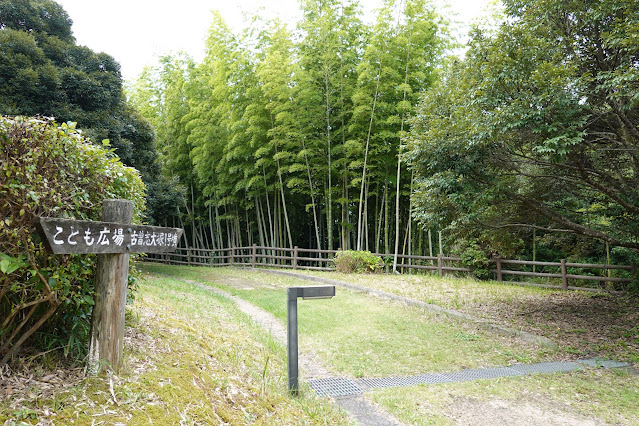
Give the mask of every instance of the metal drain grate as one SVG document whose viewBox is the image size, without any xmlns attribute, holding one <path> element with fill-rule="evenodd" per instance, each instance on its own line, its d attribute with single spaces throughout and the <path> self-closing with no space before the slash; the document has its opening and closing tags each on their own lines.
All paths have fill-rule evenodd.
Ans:
<svg viewBox="0 0 639 426">
<path fill-rule="evenodd" d="M 360 382 L 366 386 L 373 388 L 382 388 L 395 387 L 410 386 L 424 384 L 433 384 L 449 382 L 452 381 L 443 374 L 434 373 L 432 374 L 426 374 L 413 376 L 399 377 L 379 378 L 361 379 Z"/>
<path fill-rule="evenodd" d="M 321 379 L 313 379 L 308 382 L 310 386 L 318 396 L 343 396 L 363 393 L 362 389 L 358 387 L 356 383 L 349 379 L 341 378 L 325 378 Z"/>
<path fill-rule="evenodd" d="M 566 372 L 577 370 L 583 368 L 582 366 L 576 363 L 572 362 L 544 362 L 546 363 L 528 364 L 517 364 L 509 367 L 523 374 L 547 373 Z"/>
<path fill-rule="evenodd" d="M 592 367 L 615 368 L 626 367 L 630 364 L 596 358 L 579 360 L 575 362 L 549 362 L 533 364 L 516 364 L 509 367 L 503 367 L 479 369 L 471 369 L 448 373 L 434 373 L 411 376 L 403 376 L 380 378 L 371 378 L 359 379 L 354 381 L 346 378 L 334 378 L 316 379 L 308 381 L 311 387 L 319 396 L 344 396 L 364 393 L 364 389 L 375 388 L 385 388 L 411 386 L 423 384 L 434 384 L 452 382 L 458 382 L 526 375 L 540 373 L 553 373 L 568 372 L 582 369 L 586 366 Z"/>
<path fill-rule="evenodd" d="M 459 371 L 460 372 L 445 373 L 445 376 L 454 382 L 471 381 L 485 379 L 491 379 L 495 378 L 517 376 L 522 374 L 522 373 L 507 367 L 501 367 L 499 368 L 471 369 Z"/>
</svg>

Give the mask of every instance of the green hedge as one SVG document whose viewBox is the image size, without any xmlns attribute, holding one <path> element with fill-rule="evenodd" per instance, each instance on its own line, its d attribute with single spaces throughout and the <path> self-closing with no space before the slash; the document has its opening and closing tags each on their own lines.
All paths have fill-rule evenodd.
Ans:
<svg viewBox="0 0 639 426">
<path fill-rule="evenodd" d="M 134 221 L 139 223 L 144 209 L 145 187 L 136 169 L 124 166 L 104 141 L 102 146 L 95 145 L 86 140 L 72 123 L 59 125 L 48 118 L 0 117 L 0 319 L 0 365 L 5 364 L 16 351 L 26 343 L 40 350 L 63 348 L 66 355 L 82 358 L 86 352 L 90 313 L 93 303 L 95 255 L 52 255 L 45 252 L 43 246 L 32 225 L 33 219 L 38 216 L 62 217 L 86 220 L 99 220 L 102 199 L 119 198 L 131 200 L 135 203 Z"/>
</svg>

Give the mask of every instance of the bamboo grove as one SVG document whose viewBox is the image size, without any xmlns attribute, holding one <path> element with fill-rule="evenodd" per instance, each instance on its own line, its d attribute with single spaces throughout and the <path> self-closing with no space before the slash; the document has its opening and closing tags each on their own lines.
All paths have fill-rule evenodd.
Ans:
<svg viewBox="0 0 639 426">
<path fill-rule="evenodd" d="M 199 63 L 182 54 L 162 58 L 158 66 L 147 68 L 129 90 L 130 100 L 155 128 L 164 171 L 182 194 L 178 217 L 167 217 L 165 225 L 184 226 L 186 246 L 216 248 L 256 244 L 275 247 L 337 248 L 406 253 L 428 245 L 424 233 L 411 225 L 411 173 L 401 161 L 402 135 L 409 131 L 408 121 L 421 94 L 432 82 L 447 41 L 445 22 L 425 0 L 384 1 L 373 24 L 364 24 L 361 5 L 355 0 L 301 0 L 302 18 L 293 31 L 281 22 L 263 22 L 256 16 L 247 31 L 235 35 L 219 14 L 214 13 L 206 42 L 206 57 Z"/>
</svg>

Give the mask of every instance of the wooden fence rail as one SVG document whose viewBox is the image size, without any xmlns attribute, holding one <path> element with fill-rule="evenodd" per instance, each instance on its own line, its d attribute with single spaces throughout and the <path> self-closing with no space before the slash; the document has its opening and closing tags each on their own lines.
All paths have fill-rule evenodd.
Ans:
<svg viewBox="0 0 639 426">
<path fill-rule="evenodd" d="M 334 270 L 330 263 L 338 250 L 330 250 L 299 248 L 279 248 L 254 245 L 253 246 L 218 249 L 178 248 L 175 253 L 159 254 L 149 254 L 144 260 L 169 264 L 203 266 L 234 266 L 265 267 L 330 271 Z M 636 272 L 636 266 L 572 263 L 563 259 L 559 262 L 545 262 L 504 259 L 495 256 L 491 261 L 492 273 L 497 281 L 526 285 L 533 285 L 565 289 L 583 289 L 583 286 L 569 286 L 569 280 L 579 280 L 581 285 L 584 282 L 628 284 Z M 461 264 L 461 258 L 441 255 L 433 256 L 397 255 L 401 262 L 398 266 L 401 272 L 412 270 L 431 271 L 441 277 L 453 273 L 472 273 L 471 269 Z M 561 280 L 561 285 L 532 283 L 521 281 L 506 281 L 503 276 L 526 277 Z M 374 253 L 380 257 L 388 259 L 393 255 Z M 595 275 L 594 270 L 604 270 L 606 275 Z M 611 276 L 611 271 L 621 271 L 622 276 Z M 537 266 L 547 271 L 543 272 L 536 271 Z M 513 265 L 508 269 L 504 269 L 504 265 Z M 582 273 L 573 273 L 579 269 Z M 524 269 L 532 267 L 532 271 Z M 597 287 L 589 290 L 599 290 Z"/>
</svg>

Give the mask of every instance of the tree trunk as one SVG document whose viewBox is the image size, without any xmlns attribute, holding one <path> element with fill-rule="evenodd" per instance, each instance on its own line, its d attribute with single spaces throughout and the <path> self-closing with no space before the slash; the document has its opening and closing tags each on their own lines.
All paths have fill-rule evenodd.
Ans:
<svg viewBox="0 0 639 426">
<path fill-rule="evenodd" d="M 432 229 L 428 228 L 428 236 L 429 252 L 429 256 L 432 257 L 433 257 L 433 252 L 432 235 L 431 230 Z M 434 260 L 431 259 L 431 265 L 434 265 Z"/>
<path fill-rule="evenodd" d="M 236 211 L 235 215 L 235 222 L 234 220 L 235 228 L 235 233 L 237 236 L 237 244 L 238 248 L 243 246 L 241 229 L 239 217 L 239 215 Z"/>
<path fill-rule="evenodd" d="M 326 128 L 328 163 L 328 170 L 327 174 L 328 179 L 327 196 L 327 230 L 328 250 L 333 250 L 333 233 L 332 200 L 332 169 L 331 146 L 330 104 L 329 91 L 329 77 L 327 73 L 325 75 L 325 95 L 326 104 L 325 102 L 326 110 Z"/>
<path fill-rule="evenodd" d="M 376 211 L 377 227 L 375 237 L 376 235 L 375 246 L 375 252 L 378 253 L 380 252 L 381 234 L 382 225 L 383 217 L 384 206 L 386 195 L 385 187 L 380 200 L 379 198 L 379 204 L 376 203 Z M 378 189 L 378 199 L 379 197 L 379 187 Z"/>
<path fill-rule="evenodd" d="M 362 242 L 362 212 L 364 201 L 363 199 L 364 195 L 364 189 L 366 182 L 367 161 L 372 130 L 374 120 L 374 116 L 379 88 L 382 65 L 380 60 L 380 66 L 378 70 L 377 79 L 370 119 L 369 122 L 369 126 L 366 139 L 364 161 L 362 173 L 362 180 L 361 184 L 358 214 L 357 250 L 361 250 Z"/>
<path fill-rule="evenodd" d="M 384 214 L 384 247 L 385 249 L 384 254 L 388 255 L 390 252 L 389 229 L 390 225 L 389 221 L 390 219 L 390 204 L 388 198 L 387 184 L 385 184 L 386 200 Z"/>
<path fill-rule="evenodd" d="M 224 244 L 223 243 L 223 236 L 220 218 L 219 209 L 217 204 L 217 202 L 215 206 L 216 226 L 217 230 L 218 246 L 219 248 L 223 248 Z"/>
<path fill-rule="evenodd" d="M 228 212 L 227 207 L 228 206 L 224 205 L 224 212 L 226 217 L 225 222 L 227 234 L 227 240 L 228 244 L 227 247 L 230 248 L 234 247 L 233 238 L 231 230 L 229 226 Z"/>
<path fill-rule="evenodd" d="M 187 247 L 189 246 L 186 229 L 179 206 L 178 207 L 178 218 L 180 226 L 184 231 L 182 235 L 182 237 L 184 242 L 184 246 Z M 185 203 L 186 205 L 186 200 Z"/>
<path fill-rule="evenodd" d="M 347 183 L 348 175 L 347 176 L 348 171 L 345 166 L 344 172 L 342 196 L 343 200 L 342 207 L 342 248 L 345 250 L 350 250 L 351 245 L 350 242 L 349 217 L 349 196 Z"/>
<path fill-rule="evenodd" d="M 309 190 L 311 198 L 313 213 L 314 222 L 315 238 L 316 236 L 317 249 L 321 249 L 321 242 L 319 234 L 319 223 L 317 217 L 317 210 L 313 187 L 311 171 L 310 166 L 307 155 L 305 154 L 305 162 L 307 171 L 307 175 L 309 183 Z M 305 153 L 306 152 L 304 138 L 302 138 L 302 147 Z"/>
<path fill-rule="evenodd" d="M 284 216 L 286 232 L 287 234 L 289 244 L 288 247 L 293 248 L 292 238 L 287 210 L 286 203 L 284 188 L 282 179 L 279 158 L 276 163 L 277 163 L 277 170 L 279 181 L 281 194 L 282 208 Z M 276 153 L 277 155 L 277 148 Z"/>
<path fill-rule="evenodd" d="M 258 230 L 258 234 L 259 242 L 260 246 L 264 247 L 266 244 L 265 245 L 264 233 L 262 213 L 261 202 L 259 197 L 256 197 L 256 214 Z"/>
<path fill-rule="evenodd" d="M 265 191 L 267 206 L 267 211 L 269 222 L 270 231 L 271 239 L 271 245 L 275 247 L 275 223 L 273 219 L 274 219 L 271 213 L 270 201 L 269 200 L 268 187 L 266 179 L 266 175 L 264 165 L 263 168 L 263 174 L 265 186 Z"/>
<path fill-rule="evenodd" d="M 211 248 L 215 250 L 215 249 L 219 248 L 217 246 L 215 237 L 214 232 L 214 223 L 211 203 L 209 203 L 209 226 L 210 230 Z"/>
<path fill-rule="evenodd" d="M 397 272 L 396 267 L 397 269 L 398 244 L 400 236 L 399 234 L 400 228 L 400 189 L 401 167 L 401 152 L 402 146 L 401 139 L 404 131 L 405 115 L 403 112 L 400 127 L 397 165 L 397 171 L 396 176 L 397 180 L 396 195 L 395 218 L 395 248 L 393 266 L 393 272 Z M 410 57 L 410 49 L 408 49 L 406 57 L 405 78 L 404 82 L 403 101 L 406 101 L 407 95 L 406 89 L 408 82 L 408 68 Z"/>
<path fill-rule="evenodd" d="M 197 215 L 195 214 L 194 195 L 193 182 L 191 178 L 190 186 L 191 198 L 191 211 L 189 212 L 187 206 L 187 212 L 191 218 L 192 222 L 191 221 L 192 234 L 193 232 L 192 239 L 192 245 L 194 248 L 197 247 L 197 236 L 195 216 Z"/>
<path fill-rule="evenodd" d="M 370 180 L 368 180 L 365 190 L 365 196 L 363 216 L 363 225 L 365 244 L 365 249 L 369 251 L 369 238 L 368 225 L 369 221 L 368 208 L 368 204 L 370 184 Z"/>
</svg>

